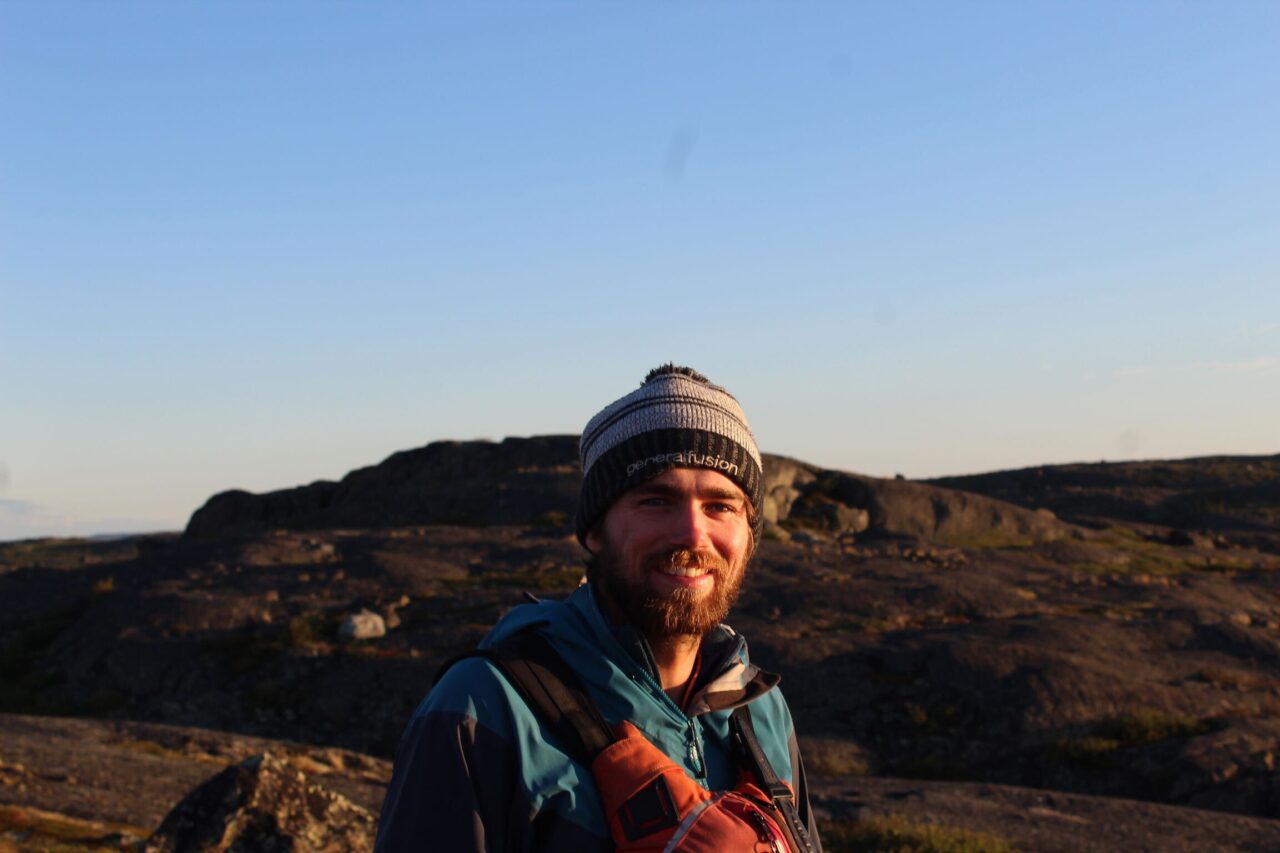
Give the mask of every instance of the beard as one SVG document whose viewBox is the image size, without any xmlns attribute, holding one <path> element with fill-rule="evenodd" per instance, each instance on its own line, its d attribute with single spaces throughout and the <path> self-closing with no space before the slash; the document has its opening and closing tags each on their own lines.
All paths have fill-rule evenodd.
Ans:
<svg viewBox="0 0 1280 853">
<path fill-rule="evenodd" d="M 700 637 L 724 620 L 739 594 L 745 573 L 745 565 L 731 565 L 716 554 L 680 549 L 645 555 L 632 573 L 624 571 L 621 555 L 606 541 L 600 551 L 589 560 L 588 574 L 623 617 L 651 641 L 676 637 Z M 679 586 L 665 594 L 653 592 L 646 581 L 650 574 L 663 568 L 706 569 L 714 576 L 711 591 L 701 594 Z"/>
</svg>

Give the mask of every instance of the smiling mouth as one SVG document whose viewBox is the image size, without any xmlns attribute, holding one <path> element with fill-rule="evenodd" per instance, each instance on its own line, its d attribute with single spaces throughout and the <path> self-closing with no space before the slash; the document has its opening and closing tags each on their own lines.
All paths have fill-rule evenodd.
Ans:
<svg viewBox="0 0 1280 853">
<path fill-rule="evenodd" d="M 658 569 L 661 573 L 672 576 L 690 578 L 695 578 L 710 574 L 712 569 L 706 568 L 685 568 L 665 566 Z"/>
</svg>

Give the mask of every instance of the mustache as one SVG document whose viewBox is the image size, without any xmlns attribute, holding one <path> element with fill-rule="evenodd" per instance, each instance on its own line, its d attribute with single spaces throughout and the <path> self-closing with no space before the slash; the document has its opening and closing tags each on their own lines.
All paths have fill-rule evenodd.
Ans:
<svg viewBox="0 0 1280 853">
<path fill-rule="evenodd" d="M 712 552 L 698 551 L 680 548 L 653 555 L 645 560 L 645 567 L 652 569 L 668 568 L 706 570 L 715 573 L 721 573 L 728 569 L 728 562 Z"/>
</svg>

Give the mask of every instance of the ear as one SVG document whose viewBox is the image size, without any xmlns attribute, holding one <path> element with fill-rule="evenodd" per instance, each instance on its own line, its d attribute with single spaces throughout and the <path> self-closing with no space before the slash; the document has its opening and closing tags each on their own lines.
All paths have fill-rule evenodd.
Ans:
<svg viewBox="0 0 1280 853">
<path fill-rule="evenodd" d="M 588 531 L 584 538 L 584 544 L 587 550 L 593 555 L 599 552 L 601 545 L 600 538 L 597 531 L 599 524 L 596 527 Z"/>
</svg>

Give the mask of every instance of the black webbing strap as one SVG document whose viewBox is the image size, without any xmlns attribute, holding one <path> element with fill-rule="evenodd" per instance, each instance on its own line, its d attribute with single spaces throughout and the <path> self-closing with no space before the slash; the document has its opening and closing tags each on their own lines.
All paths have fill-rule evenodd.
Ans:
<svg viewBox="0 0 1280 853">
<path fill-rule="evenodd" d="M 483 657 L 494 664 L 517 690 L 537 716 L 581 762 L 590 767 L 595 757 L 615 740 L 611 729 L 583 687 L 580 680 L 545 638 L 533 631 L 524 631 L 506 638 L 487 649 L 479 649 L 448 661 L 436 675 L 437 682 L 448 667 L 465 657 Z"/>
<path fill-rule="evenodd" d="M 793 850 L 803 853 L 818 853 L 809 836 L 807 828 L 799 816 L 792 791 L 775 773 L 756 736 L 748 706 L 743 705 L 734 709 L 730 717 L 731 731 L 747 766 L 753 770 L 763 789 L 770 797 L 783 818 L 782 827 Z"/>
</svg>

